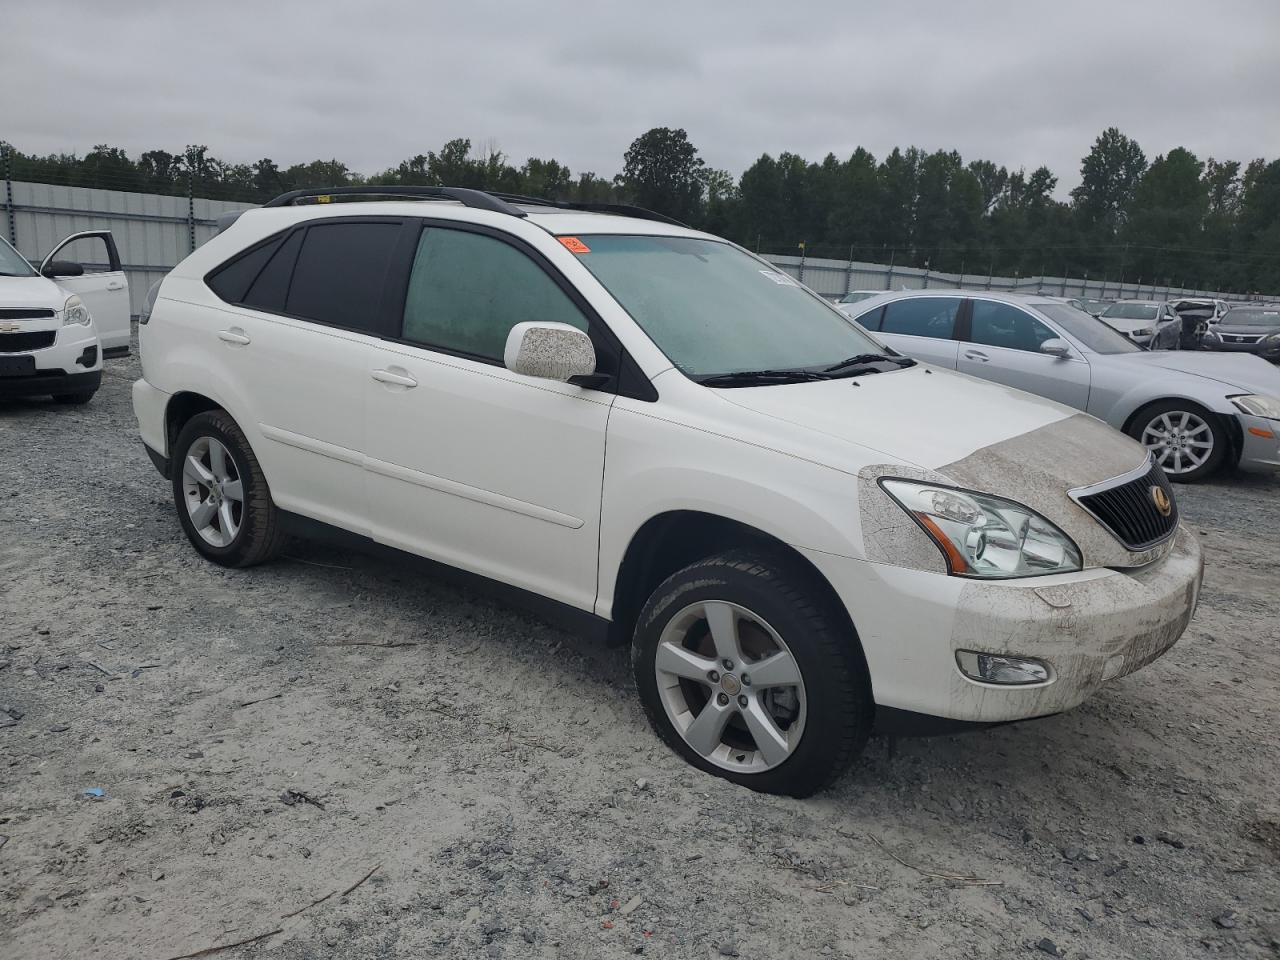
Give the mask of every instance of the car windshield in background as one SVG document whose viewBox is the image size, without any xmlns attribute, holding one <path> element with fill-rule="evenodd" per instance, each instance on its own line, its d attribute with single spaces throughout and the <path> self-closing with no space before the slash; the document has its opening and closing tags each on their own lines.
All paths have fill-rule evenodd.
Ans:
<svg viewBox="0 0 1280 960">
<path fill-rule="evenodd" d="M 816 376 L 850 358 L 876 355 L 864 363 L 893 370 L 902 358 L 889 354 L 844 315 L 786 275 L 728 243 L 694 238 L 626 235 L 590 235 L 577 237 L 582 246 L 569 246 L 677 368 L 695 380 L 746 372 L 768 372 L 784 383 L 786 372 L 808 371 Z"/>
<path fill-rule="evenodd" d="M 877 293 L 868 291 L 855 291 L 847 294 L 840 298 L 839 303 L 846 304 L 859 302 L 878 295 Z"/>
<path fill-rule="evenodd" d="M 36 275 L 36 271 L 31 266 L 8 242 L 0 237 L 0 276 L 8 276 L 27 277 Z"/>
<path fill-rule="evenodd" d="M 1109 307 L 1103 312 L 1102 316 L 1112 318 L 1145 320 L 1156 319 L 1158 312 L 1158 307 L 1152 304 L 1130 303 L 1116 303 Z"/>
<path fill-rule="evenodd" d="M 1086 312 L 1066 304 L 1040 303 L 1031 305 L 1052 319 L 1069 334 L 1091 351 L 1104 355 L 1143 352 L 1141 348 L 1124 336 Z"/>
<path fill-rule="evenodd" d="M 1233 309 L 1223 316 L 1221 323 L 1226 324 L 1252 326 L 1280 326 L 1280 310 L 1269 310 Z"/>
</svg>

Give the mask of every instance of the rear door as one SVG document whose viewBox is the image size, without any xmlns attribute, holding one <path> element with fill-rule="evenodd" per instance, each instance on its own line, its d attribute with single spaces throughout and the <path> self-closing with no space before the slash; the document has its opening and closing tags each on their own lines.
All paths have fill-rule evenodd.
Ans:
<svg viewBox="0 0 1280 960">
<path fill-rule="evenodd" d="M 949 369 L 956 369 L 958 344 L 955 338 L 960 312 L 965 300 L 957 296 L 910 297 L 888 303 L 878 317 L 875 311 L 857 319 L 859 323 L 876 333 L 878 337 L 896 350 L 908 356 Z"/>
<path fill-rule="evenodd" d="M 960 344 L 957 369 L 961 372 L 1030 392 L 1084 410 L 1089 398 L 1090 375 L 1088 362 L 1072 346 L 1070 357 L 1064 358 L 1040 352 L 1040 345 L 1049 339 L 1062 339 L 1059 332 L 1019 307 L 998 301 L 975 299 L 970 301 L 968 342 Z"/>
<path fill-rule="evenodd" d="M 70 235 L 55 246 L 45 258 L 40 267 L 41 274 L 55 260 L 77 263 L 85 270 L 82 276 L 53 278 L 60 287 L 79 296 L 89 310 L 100 338 L 104 356 L 127 354 L 130 348 L 131 334 L 131 309 L 128 283 L 111 231 L 86 231 Z"/>
</svg>

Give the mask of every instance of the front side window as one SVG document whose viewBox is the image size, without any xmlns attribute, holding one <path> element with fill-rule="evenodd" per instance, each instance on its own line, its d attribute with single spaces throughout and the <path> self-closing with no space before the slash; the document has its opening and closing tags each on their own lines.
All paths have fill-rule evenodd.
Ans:
<svg viewBox="0 0 1280 960">
<path fill-rule="evenodd" d="M 0 276 L 27 277 L 35 275 L 37 271 L 5 240 L 0 237 Z"/>
<path fill-rule="evenodd" d="M 580 310 L 548 274 L 527 255 L 506 242 L 484 234 L 430 226 L 422 231 L 409 282 L 403 318 L 403 339 L 501 363 L 508 334 L 516 324 L 528 321 L 566 323 L 585 331 L 588 323 Z"/>
<path fill-rule="evenodd" d="M 380 222 L 320 223 L 311 224 L 306 230 L 288 288 L 285 310 L 289 315 L 354 330 L 372 332 L 378 329 L 379 306 L 386 282 L 391 256 L 401 230 L 400 223 Z"/>
<path fill-rule="evenodd" d="M 1057 338 L 1057 333 L 1022 310 L 1014 306 L 996 301 L 974 300 L 972 305 L 971 326 L 971 340 L 975 343 L 995 347 L 1033 352 L 1038 352 L 1042 343 L 1048 340 Z"/>
<path fill-rule="evenodd" d="M 871 353 L 889 359 L 883 348 L 831 305 L 773 267 L 726 242 L 690 237 L 618 235 L 588 235 L 562 239 L 679 371 L 697 380 L 758 371 L 819 371 L 855 356 Z"/>
<path fill-rule="evenodd" d="M 950 339 L 954 333 L 955 323 L 961 300 L 957 297 L 915 297 L 888 304 L 880 328 L 885 333 L 919 336 L 937 339 Z"/>
<path fill-rule="evenodd" d="M 1089 350 L 1097 354 L 1108 355 L 1142 352 L 1142 348 L 1100 320 L 1082 311 L 1068 305 L 1059 303 L 1037 303 L 1032 306 L 1058 324 L 1072 337 Z"/>
</svg>

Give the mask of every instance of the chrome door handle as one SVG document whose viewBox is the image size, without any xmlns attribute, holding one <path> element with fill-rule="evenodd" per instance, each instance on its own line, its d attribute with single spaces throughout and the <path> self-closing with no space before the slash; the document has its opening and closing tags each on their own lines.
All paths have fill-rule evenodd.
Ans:
<svg viewBox="0 0 1280 960">
<path fill-rule="evenodd" d="M 124 283 L 117 281 L 109 282 L 106 288 L 109 291 L 115 291 L 120 290 L 124 288 Z"/>
<path fill-rule="evenodd" d="M 238 328 L 231 328 L 233 329 L 220 331 L 218 334 L 219 339 L 225 342 L 236 345 L 248 345 L 252 340 Z"/>
<path fill-rule="evenodd" d="M 412 388 L 418 386 L 418 381 L 412 377 L 407 375 L 396 373 L 390 370 L 384 369 L 378 369 L 371 372 L 372 378 L 379 382 L 402 386 L 408 388 Z"/>
<path fill-rule="evenodd" d="M 988 362 L 989 358 L 988 356 L 980 352 L 971 350 L 965 352 L 964 357 L 967 359 L 982 362 Z"/>
</svg>

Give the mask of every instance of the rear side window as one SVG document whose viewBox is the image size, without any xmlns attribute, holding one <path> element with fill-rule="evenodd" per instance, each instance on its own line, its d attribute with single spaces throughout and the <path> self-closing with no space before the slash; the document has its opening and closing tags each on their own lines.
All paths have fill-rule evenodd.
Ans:
<svg viewBox="0 0 1280 960">
<path fill-rule="evenodd" d="M 233 303 L 239 303 L 243 301 L 249 288 L 280 245 L 282 238 L 278 237 L 235 258 L 211 274 L 207 281 L 208 285 L 222 300 Z"/>
<path fill-rule="evenodd" d="M 430 226 L 422 231 L 409 282 L 403 320 L 403 339 L 501 363 L 508 334 L 514 325 L 528 321 L 567 323 L 587 332 L 587 319 L 557 284 L 536 262 L 510 244 L 483 234 Z"/>
<path fill-rule="evenodd" d="M 880 329 L 883 333 L 910 335 L 940 339 L 949 339 L 953 336 L 956 318 L 961 300 L 954 297 L 920 297 L 893 302 L 886 306 Z"/>
<path fill-rule="evenodd" d="M 278 313 L 284 312 L 286 299 L 294 267 L 305 230 L 299 229 L 294 231 L 281 243 L 274 247 L 271 258 L 253 280 L 241 301 L 247 306 Z"/>
<path fill-rule="evenodd" d="M 349 329 L 371 332 L 378 330 L 379 307 L 393 251 L 401 230 L 400 223 L 313 223 L 306 230 L 288 288 L 285 312 L 291 315 Z"/>
<path fill-rule="evenodd" d="M 867 330 L 876 331 L 881 330 L 881 322 L 885 309 L 882 305 L 855 318 L 855 322 Z"/>
<path fill-rule="evenodd" d="M 1037 352 L 1043 342 L 1057 337 L 1057 333 L 1025 312 L 1011 305 L 993 301 L 975 300 L 972 307 L 970 340 L 977 344 L 1033 352 Z"/>
</svg>

